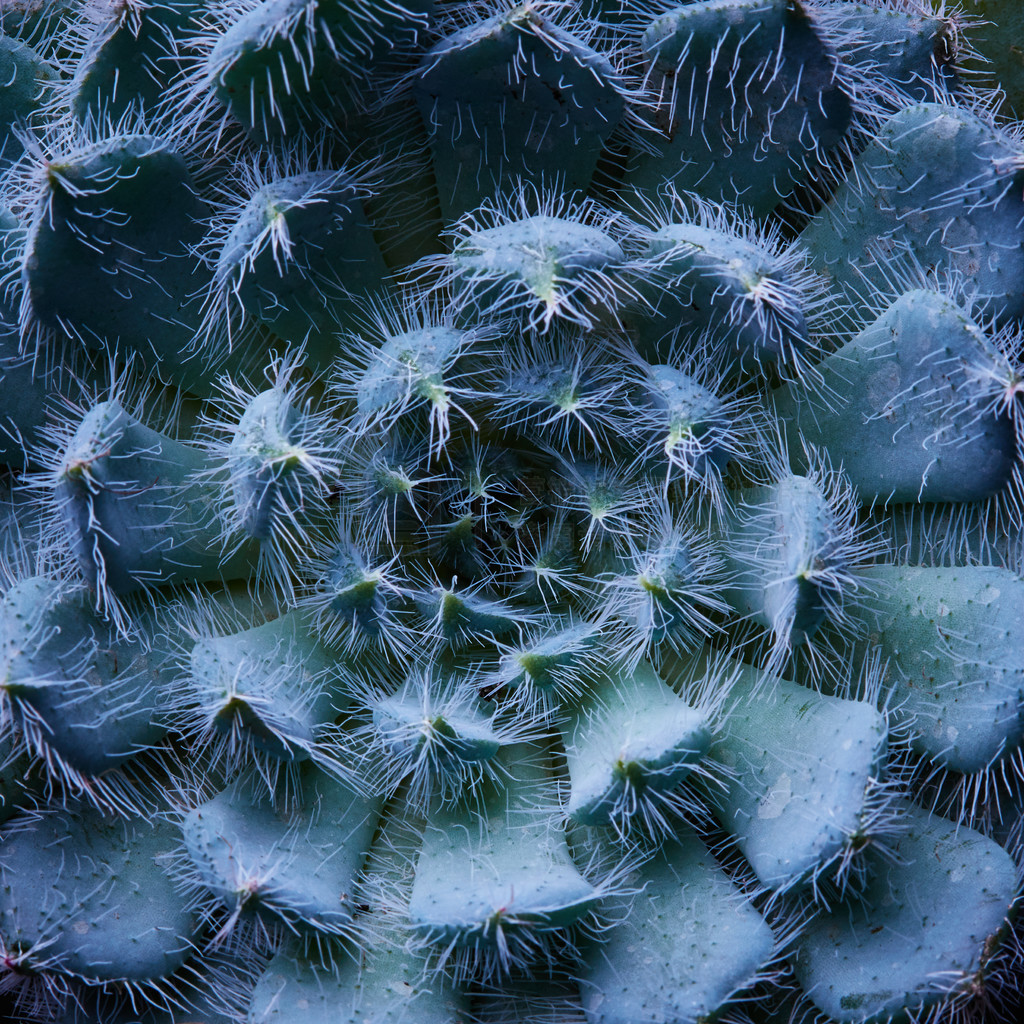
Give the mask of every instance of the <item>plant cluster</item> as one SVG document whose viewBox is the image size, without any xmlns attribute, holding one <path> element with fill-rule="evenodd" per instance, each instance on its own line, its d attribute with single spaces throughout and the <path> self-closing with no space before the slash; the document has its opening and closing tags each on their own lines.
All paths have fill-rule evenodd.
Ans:
<svg viewBox="0 0 1024 1024">
<path fill-rule="evenodd" d="M 1016 1019 L 1024 951 L 1017 914 L 1024 878 L 1024 131 L 1024 76 L 1008 51 L 1024 16 L 1014 0 L 691 0 L 0 0 L 0 1014 L 24 1024 L 945 1024 Z"/>
</svg>

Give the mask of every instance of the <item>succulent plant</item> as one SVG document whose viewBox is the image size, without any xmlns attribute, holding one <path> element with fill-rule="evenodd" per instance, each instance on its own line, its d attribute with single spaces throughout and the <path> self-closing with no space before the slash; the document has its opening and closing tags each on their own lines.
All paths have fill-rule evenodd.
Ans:
<svg viewBox="0 0 1024 1024">
<path fill-rule="evenodd" d="M 1015 1020 L 1024 995 L 1020 909 L 1024 880 L 1024 127 L 1024 72 L 1009 45 L 1021 14 L 1005 0 L 451 0 L 0 0 L 0 1017 L 23 1024 L 289 1024 L 298 1021 L 460 1024 L 952 1024 Z"/>
</svg>

